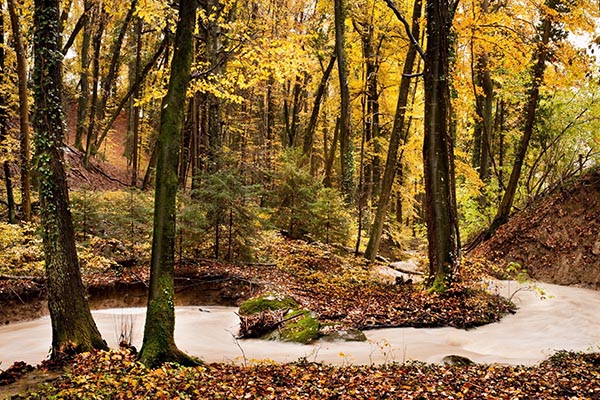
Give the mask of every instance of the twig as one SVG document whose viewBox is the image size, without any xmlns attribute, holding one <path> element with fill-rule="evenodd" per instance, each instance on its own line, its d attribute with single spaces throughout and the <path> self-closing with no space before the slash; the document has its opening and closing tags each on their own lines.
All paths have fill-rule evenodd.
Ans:
<svg viewBox="0 0 600 400">
<path fill-rule="evenodd" d="M 225 331 L 229 332 L 234 340 L 234 342 L 236 345 L 240 350 L 242 354 L 243 360 L 243 364 L 245 368 L 247 365 L 247 358 L 244 350 L 240 344 L 238 338 L 231 331 L 227 330 Z"/>
<path fill-rule="evenodd" d="M 17 297 L 21 302 L 22 304 L 26 304 L 25 303 L 16 291 L 11 287 L 8 288 L 17 296 Z"/>
<path fill-rule="evenodd" d="M 149 286 L 140 276 L 135 273 L 135 271 L 129 271 L 147 288 L 149 288 Z"/>
</svg>

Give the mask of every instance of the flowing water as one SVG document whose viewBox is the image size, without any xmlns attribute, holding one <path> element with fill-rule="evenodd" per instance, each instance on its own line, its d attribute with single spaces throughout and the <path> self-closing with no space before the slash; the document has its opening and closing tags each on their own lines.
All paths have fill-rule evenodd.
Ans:
<svg viewBox="0 0 600 400">
<path fill-rule="evenodd" d="M 463 355 L 478 363 L 495 363 L 533 365 L 558 350 L 597 351 L 600 344 L 600 292 L 585 289 L 543 284 L 537 286 L 546 292 L 543 300 L 537 291 L 522 288 L 514 294 L 513 301 L 520 307 L 516 314 L 507 316 L 497 323 L 466 331 L 452 328 L 417 329 L 413 328 L 395 328 L 366 331 L 368 342 L 327 342 L 320 340 L 310 345 L 304 345 L 257 340 L 235 340 L 239 318 L 235 315 L 236 307 L 177 307 L 176 312 L 176 342 L 180 348 L 209 362 L 251 363 L 260 360 L 272 360 L 278 362 L 291 362 L 303 357 L 310 361 L 320 361 L 338 364 L 366 364 L 418 360 L 437 363 L 445 356 L 452 354 Z M 48 356 L 51 340 L 50 319 L 45 317 L 37 320 L 0 327 L 0 369 L 5 369 L 15 361 L 22 360 L 35 365 Z M 115 347 L 122 335 L 139 348 L 142 339 L 145 309 L 98 309 L 93 314 L 101 332 L 111 347 Z M 496 290 L 507 297 L 520 287 L 514 282 L 496 283 Z"/>
</svg>

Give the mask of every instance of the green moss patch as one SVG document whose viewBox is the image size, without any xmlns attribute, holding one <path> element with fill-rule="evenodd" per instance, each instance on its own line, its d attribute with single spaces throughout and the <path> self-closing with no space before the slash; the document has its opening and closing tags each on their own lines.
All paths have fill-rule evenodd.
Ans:
<svg viewBox="0 0 600 400">
<path fill-rule="evenodd" d="M 296 310 L 285 315 L 284 322 L 280 328 L 264 336 L 265 339 L 299 343 L 306 344 L 311 342 L 319 337 L 319 321 L 313 317 L 310 311 L 306 310 Z"/>
<path fill-rule="evenodd" d="M 244 316 L 256 314 L 268 310 L 274 311 L 275 310 L 295 310 L 298 308 L 298 304 L 292 297 L 279 294 L 270 293 L 246 301 L 239 306 L 239 314 Z"/>
</svg>

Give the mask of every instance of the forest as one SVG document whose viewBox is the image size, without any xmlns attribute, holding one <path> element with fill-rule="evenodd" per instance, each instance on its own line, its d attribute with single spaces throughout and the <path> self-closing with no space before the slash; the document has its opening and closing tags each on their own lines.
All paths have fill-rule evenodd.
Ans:
<svg viewBox="0 0 600 400">
<path fill-rule="evenodd" d="M 21 347 L 11 328 L 49 316 L 48 356 L 22 362 L 0 356 L 0 394 L 13 398 L 592 398 L 600 396 L 600 337 L 587 312 L 600 302 L 600 169 L 600 73 L 595 53 L 600 50 L 598 2 L 586 0 L 173 0 L 0 0 L 0 178 L 0 342 L 0 354 Z M 444 333 L 444 347 L 459 333 L 508 324 L 516 318 L 536 330 L 536 318 L 557 317 L 547 324 L 565 327 L 561 314 L 581 317 L 580 336 L 548 330 L 562 342 L 548 342 L 540 335 L 535 355 L 507 348 L 493 355 L 459 346 L 420 356 L 393 336 L 410 329 Z M 208 355 L 188 344 L 178 346 L 186 307 L 237 321 L 239 332 L 210 333 L 206 342 L 225 336 L 242 356 Z M 143 308 L 142 336 L 134 339 L 132 322 L 121 319 L 117 343 L 108 338 L 100 310 Z M 492 331 L 486 339 L 501 349 L 501 331 Z M 278 358 L 280 343 L 301 346 Z M 352 342 L 372 346 L 362 359 Z M 254 343 L 263 349 L 252 356 Z"/>
</svg>

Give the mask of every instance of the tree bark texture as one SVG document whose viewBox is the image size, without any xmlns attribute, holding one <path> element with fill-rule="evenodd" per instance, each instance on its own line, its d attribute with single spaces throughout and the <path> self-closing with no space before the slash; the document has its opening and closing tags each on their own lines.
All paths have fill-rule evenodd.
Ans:
<svg viewBox="0 0 600 400">
<path fill-rule="evenodd" d="M 180 4 L 168 90 L 161 107 L 161 123 L 157 146 L 158 155 L 156 177 L 154 225 L 152 248 L 150 285 L 143 344 L 138 358 L 146 365 L 152 367 L 171 361 L 186 364 L 196 364 L 197 360 L 191 358 L 177 349 L 174 339 L 174 270 L 176 197 L 178 182 L 177 178 L 181 133 L 185 108 L 186 92 L 190 77 L 193 45 L 192 41 L 196 18 L 196 0 L 181 0 Z"/>
<path fill-rule="evenodd" d="M 434 291 L 444 291 L 452 279 L 454 270 L 459 264 L 459 247 L 458 222 L 455 197 L 453 140 L 450 127 L 451 109 L 449 87 L 449 58 L 451 46 L 450 37 L 455 4 L 450 3 L 446 0 L 426 0 L 427 44 L 425 55 L 424 83 L 425 87 L 425 132 L 423 152 L 426 199 L 425 204 L 427 220 L 428 249 L 430 276 L 430 285 Z"/>
<path fill-rule="evenodd" d="M 59 0 L 36 0 L 34 15 L 34 74 L 33 78 L 35 107 L 34 119 L 36 154 L 35 159 L 38 173 L 41 221 L 45 258 L 48 294 L 48 305 L 51 317 L 52 333 L 52 358 L 59 358 L 65 354 L 107 348 L 95 324 L 90 311 L 80 273 L 75 245 L 73 224 L 69 207 L 68 191 L 61 150 L 64 138 L 64 129 L 61 99 L 62 89 L 62 54 L 60 50 L 59 17 Z"/>
</svg>

